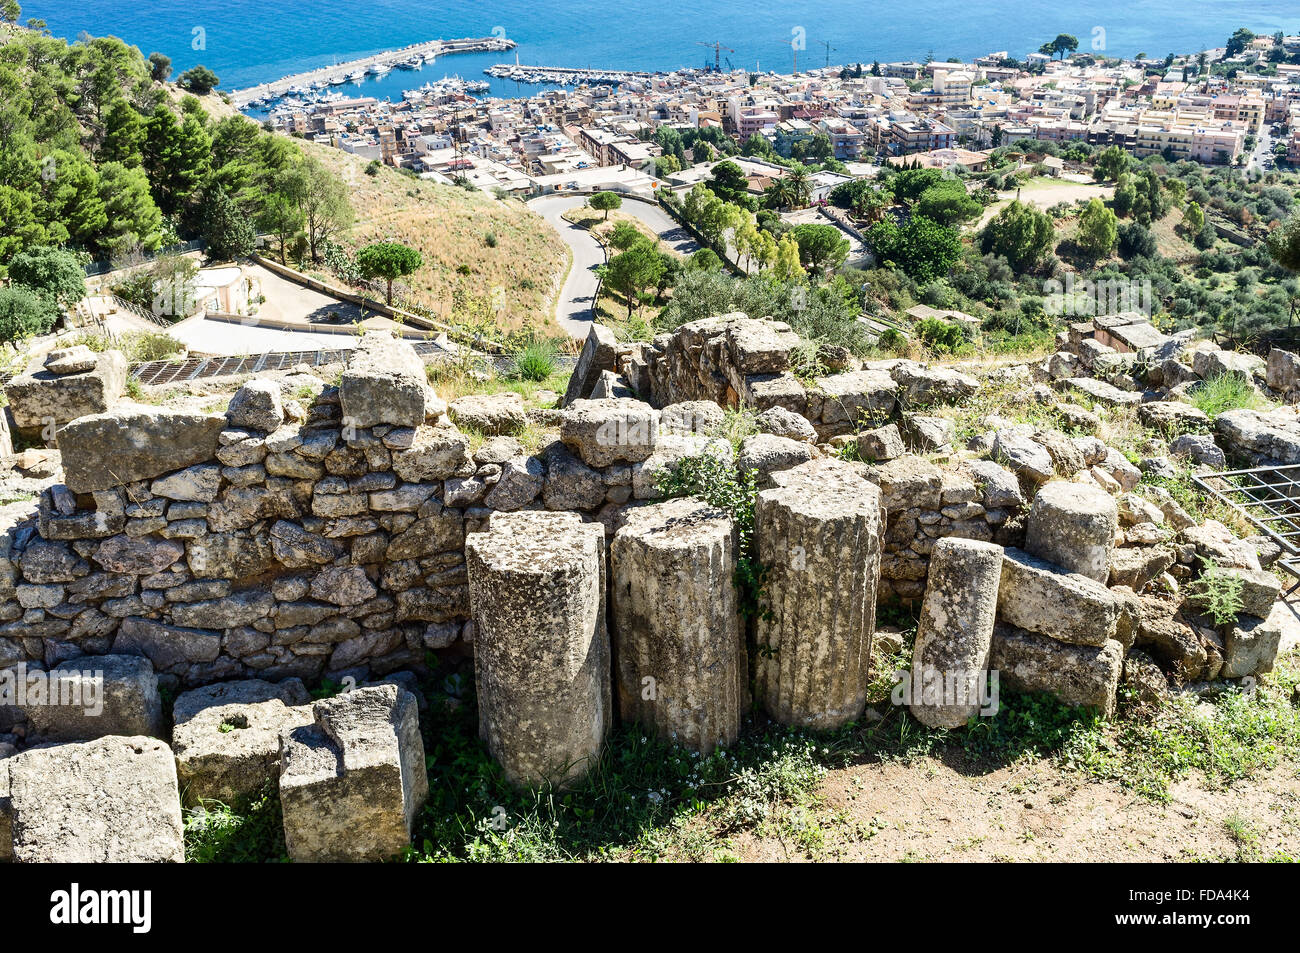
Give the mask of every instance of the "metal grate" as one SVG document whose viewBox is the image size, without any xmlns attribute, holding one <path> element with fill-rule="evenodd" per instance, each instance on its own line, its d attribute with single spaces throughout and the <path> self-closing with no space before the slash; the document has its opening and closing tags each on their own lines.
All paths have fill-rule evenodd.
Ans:
<svg viewBox="0 0 1300 953">
<path fill-rule="evenodd" d="M 1298 581 L 1287 594 L 1300 588 L 1300 464 L 1235 470 L 1194 476 L 1193 480 L 1199 487 L 1234 508 L 1263 533 L 1281 546 L 1284 553 L 1276 564 Z"/>
<path fill-rule="evenodd" d="M 1236 509 L 1265 534 L 1277 541 L 1289 555 L 1300 555 L 1300 464 L 1227 471 L 1195 476 L 1193 481 L 1201 488 Z"/>
</svg>

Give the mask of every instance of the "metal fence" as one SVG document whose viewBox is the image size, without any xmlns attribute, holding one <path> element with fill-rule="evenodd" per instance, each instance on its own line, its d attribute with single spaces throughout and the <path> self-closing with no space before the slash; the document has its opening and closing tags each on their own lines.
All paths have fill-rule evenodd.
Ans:
<svg viewBox="0 0 1300 953">
<path fill-rule="evenodd" d="M 1248 521 L 1282 548 L 1282 555 L 1277 564 L 1298 581 L 1287 594 L 1300 587 L 1300 464 L 1294 464 L 1233 470 L 1194 476 L 1193 480 L 1197 486 L 1242 514 Z"/>
<path fill-rule="evenodd" d="M 313 367 L 346 362 L 351 352 L 347 349 L 321 349 L 310 351 L 275 352 L 259 355 L 197 358 L 180 361 L 153 361 L 133 365 L 130 372 L 142 385 L 155 386 L 209 378 L 288 370 L 300 364 Z M 411 342 L 416 351 L 426 363 L 457 359 L 457 352 L 429 341 Z M 513 374 L 517 369 L 512 357 L 482 355 L 480 359 L 500 374 Z M 564 355 L 556 358 L 557 367 L 568 370 L 576 364 L 575 357 Z"/>
</svg>

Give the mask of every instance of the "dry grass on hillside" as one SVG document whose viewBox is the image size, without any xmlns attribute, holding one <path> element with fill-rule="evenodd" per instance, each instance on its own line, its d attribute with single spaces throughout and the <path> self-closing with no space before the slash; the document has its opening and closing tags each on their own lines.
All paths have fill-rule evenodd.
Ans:
<svg viewBox="0 0 1300 953">
<path fill-rule="evenodd" d="M 552 331 L 554 295 L 563 277 L 567 262 L 565 245 L 543 220 L 514 199 L 500 201 L 489 195 L 415 179 L 383 166 L 374 177 L 365 173 L 366 161 L 333 148 L 302 142 L 303 150 L 317 158 L 347 183 L 357 221 L 341 241 L 353 250 L 375 241 L 398 241 L 416 248 L 423 254 L 424 265 L 406 281 L 414 296 L 449 322 L 480 323 L 500 307 L 494 323 L 507 330 L 531 327 Z"/>
</svg>

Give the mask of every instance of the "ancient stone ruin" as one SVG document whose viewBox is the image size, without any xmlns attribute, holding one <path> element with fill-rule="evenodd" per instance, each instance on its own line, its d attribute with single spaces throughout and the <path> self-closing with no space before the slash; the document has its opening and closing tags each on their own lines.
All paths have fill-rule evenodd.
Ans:
<svg viewBox="0 0 1300 953">
<path fill-rule="evenodd" d="M 403 850 L 428 789 L 412 673 L 423 671 L 426 652 L 473 652 L 482 739 L 509 779 L 521 785 L 575 784 L 599 757 L 608 731 L 619 718 L 703 753 L 734 742 L 752 708 L 779 722 L 824 730 L 862 718 L 877 664 L 873 648 L 878 603 L 910 603 L 921 613 L 912 668 L 976 683 L 995 670 L 1004 685 L 1112 713 L 1127 659 L 1138 649 L 1178 684 L 1267 673 L 1280 643 L 1279 581 L 1265 569 L 1278 554 L 1211 521 L 1200 524 L 1123 454 L 1087 433 L 1092 412 L 1062 397 L 1080 391 L 1103 407 L 1140 407 L 1151 421 L 1194 420 L 1178 391 L 1236 357 L 1121 327 L 1073 327 L 1043 366 L 1021 369 L 1022 399 L 1077 425 L 1062 429 L 987 417 L 976 434 L 959 436 L 945 410 L 973 399 L 985 383 L 965 372 L 902 360 L 841 362 L 835 372 L 806 381 L 790 370 L 796 335 L 780 322 L 726 314 L 632 346 L 593 326 L 548 442 L 529 455 L 515 436 L 529 418 L 515 394 L 439 400 L 411 347 L 380 333 L 364 337 L 336 387 L 319 383 L 300 405 L 274 381 L 248 381 L 222 414 L 93 401 L 56 429 L 64 479 L 0 528 L 0 668 L 71 688 L 95 671 L 104 676 L 103 713 L 93 717 L 36 700 L 0 708 L 8 756 L 0 760 L 0 854 L 14 859 L 181 860 L 181 804 L 239 797 L 278 784 L 288 851 L 295 860 L 383 859 Z M 694 497 L 661 500 L 660 479 L 679 459 L 704 454 L 756 480 L 752 539 L 743 537 L 732 513 Z M 1244 607 L 1232 620 L 1212 620 L 1186 589 L 1208 558 L 1243 582 Z M 1222 414 L 1215 427 L 1233 455 L 1246 450 L 1288 459 L 1282 424 Z M 978 703 L 919 693 L 910 706 L 922 723 L 957 727 L 978 713 Z M 764 568 L 761 612 L 744 616 L 734 580 L 742 552 Z M 757 431 L 734 448 L 720 433 L 724 407 L 752 407 Z M 72 355 L 50 375 L 98 375 L 109 393 L 112 361 Z M 1271 393 L 1295 394 L 1297 362 L 1267 362 Z M 358 687 L 314 704 L 306 690 L 326 679 Z M 159 706 L 159 689 L 177 695 L 168 725 Z M 59 832 L 91 831 L 73 845 Z"/>
</svg>

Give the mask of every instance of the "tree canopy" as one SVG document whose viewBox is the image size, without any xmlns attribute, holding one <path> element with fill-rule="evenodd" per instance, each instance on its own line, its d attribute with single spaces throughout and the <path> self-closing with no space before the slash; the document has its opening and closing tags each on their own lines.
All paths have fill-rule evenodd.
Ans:
<svg viewBox="0 0 1300 953">
<path fill-rule="evenodd" d="M 412 274 L 424 262 L 419 251 L 403 244 L 394 242 L 379 242 L 367 246 L 359 250 L 356 257 L 356 264 L 363 277 L 370 279 L 378 278 L 386 281 L 386 303 L 392 305 L 392 287 L 395 280 Z"/>
</svg>

